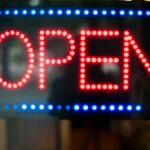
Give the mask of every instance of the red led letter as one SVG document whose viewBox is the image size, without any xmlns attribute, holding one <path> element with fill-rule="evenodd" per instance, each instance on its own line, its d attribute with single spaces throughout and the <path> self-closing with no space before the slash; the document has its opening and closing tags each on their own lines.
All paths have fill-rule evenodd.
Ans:
<svg viewBox="0 0 150 150">
<path fill-rule="evenodd" d="M 18 31 L 12 30 L 8 31 L 3 32 L 5 33 L 0 34 L 0 43 L 4 42 L 2 41 L 11 36 L 17 37 L 25 44 L 27 51 L 28 63 L 28 67 L 25 74 L 23 76 L 19 81 L 13 82 L 5 81 L 1 76 L 0 79 L 0 85 L 4 87 L 4 88 L 11 89 L 17 89 L 24 86 L 29 80 L 31 77 L 32 71 L 33 73 L 34 63 L 34 56 L 33 49 L 31 45 L 31 43 L 27 37 L 25 36 L 26 35 Z"/>
<path fill-rule="evenodd" d="M 64 30 L 40 30 L 39 35 L 40 33 L 39 38 L 39 82 L 38 80 L 39 84 L 39 89 L 44 89 L 45 87 L 45 75 L 46 65 L 50 65 L 48 66 L 55 65 L 60 65 L 65 64 L 72 60 L 72 58 L 75 54 L 75 40 L 73 38 L 71 34 Z M 54 37 L 63 37 L 68 41 L 69 45 L 69 50 L 68 55 L 64 58 L 46 58 L 45 55 L 45 50 L 46 52 L 45 45 L 46 43 L 45 42 L 46 36 L 52 37 L 56 36 Z"/>
<path fill-rule="evenodd" d="M 142 64 L 148 73 L 150 74 L 150 64 L 145 56 L 144 52 L 140 49 L 138 45 L 131 34 L 130 33 L 129 31 L 124 31 L 124 41 L 123 56 L 123 88 L 124 90 L 128 90 L 129 88 L 129 84 L 130 72 L 129 67 L 130 69 L 129 57 L 130 53 L 129 52 L 130 46 L 133 49 L 136 55 L 139 59 Z"/>
<path fill-rule="evenodd" d="M 89 64 L 94 64 L 111 63 L 119 63 L 119 58 L 117 57 L 90 57 L 86 55 L 87 48 L 86 47 L 86 38 L 91 36 L 95 38 L 103 37 L 107 38 L 118 37 L 119 35 L 119 31 L 105 30 L 82 30 L 80 33 L 80 71 L 79 75 L 80 83 L 80 89 L 83 90 L 107 90 L 105 91 L 117 90 L 119 89 L 119 85 L 117 84 L 113 84 L 109 83 L 101 84 L 102 83 L 94 84 L 96 83 L 91 84 L 87 83 L 86 78 L 86 64 L 91 63 Z"/>
</svg>

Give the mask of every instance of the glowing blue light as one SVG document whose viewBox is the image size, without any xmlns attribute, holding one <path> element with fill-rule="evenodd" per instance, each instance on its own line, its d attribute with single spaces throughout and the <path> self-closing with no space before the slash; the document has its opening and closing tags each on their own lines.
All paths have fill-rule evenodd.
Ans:
<svg viewBox="0 0 150 150">
<path fill-rule="evenodd" d="M 7 104 L 3 107 L 5 107 L 5 109 L 9 109 L 11 107 Z"/>
<path fill-rule="evenodd" d="M 77 105 L 74 105 L 74 110 L 78 111 L 80 109 L 79 105 L 75 104 Z"/>
<path fill-rule="evenodd" d="M 27 10 L 22 10 L 22 14 L 25 15 L 27 14 Z"/>
<path fill-rule="evenodd" d="M 106 10 L 102 10 L 102 15 L 107 15 L 107 11 Z"/>
<path fill-rule="evenodd" d="M 7 9 L 4 13 L 6 14 L 4 15 L 9 15 L 10 13 L 9 9 L 8 11 Z"/>
<path fill-rule="evenodd" d="M 142 109 L 140 105 L 137 105 L 135 109 L 137 110 L 135 111 L 141 111 L 141 109 Z"/>
<path fill-rule="evenodd" d="M 83 110 L 86 111 L 89 109 L 88 105 L 83 105 Z"/>
<path fill-rule="evenodd" d="M 27 108 L 27 105 L 26 104 L 22 104 L 21 108 L 24 110 L 28 109 Z"/>
<path fill-rule="evenodd" d="M 133 111 L 140 112 L 142 110 L 142 106 L 139 104 L 140 105 L 136 105 L 128 104 L 129 105 L 120 104 L 116 105 L 112 104 L 105 104 L 98 106 L 100 105 L 94 104 L 87 104 L 89 103 L 83 104 L 78 104 L 72 105 L 68 104 L 64 105 L 58 104 L 59 105 L 47 104 L 28 104 L 24 103 L 19 106 L 18 104 L 10 105 L 12 104 L 6 104 L 4 105 L 4 109 L 11 109 L 9 108 L 16 110 L 20 110 L 20 109 L 25 111 L 30 111 L 35 110 L 43 112 L 44 111 L 51 111 L 55 109 L 55 110 L 59 111 L 64 110 L 68 111 L 68 112 L 73 110 L 79 112 L 79 111 L 84 112 L 92 111 L 93 113 L 98 111 L 102 111 L 105 112 L 106 110 L 113 113 L 117 111 L 121 113 L 122 112 L 126 112 L 131 113 Z"/>
<path fill-rule="evenodd" d="M 45 106 L 42 104 L 40 104 L 39 107 L 40 110 L 44 110 Z"/>
<path fill-rule="evenodd" d="M 53 10 L 49 10 L 48 13 L 49 15 L 53 15 L 54 11 Z"/>
<path fill-rule="evenodd" d="M 63 11 L 62 13 L 62 10 L 58 10 L 57 13 L 58 15 L 62 15 Z"/>
<path fill-rule="evenodd" d="M 67 11 L 66 9 L 66 14 L 69 15 L 71 15 L 71 10 L 69 8 Z"/>
<path fill-rule="evenodd" d="M 66 105 L 65 109 L 68 110 L 70 110 L 71 109 L 70 105 Z"/>
<path fill-rule="evenodd" d="M 101 105 L 100 108 L 103 112 L 104 111 L 106 110 L 106 105 Z"/>
<path fill-rule="evenodd" d="M 115 106 L 114 105 L 110 105 L 109 107 L 110 111 L 114 111 L 115 110 Z"/>
<path fill-rule="evenodd" d="M 150 15 L 150 11 L 146 11 L 146 15 L 149 16 Z"/>
<path fill-rule="evenodd" d="M 31 15 L 35 15 L 36 14 L 36 10 L 31 10 Z"/>
<path fill-rule="evenodd" d="M 33 104 L 31 104 L 30 108 L 32 109 L 30 110 L 35 110 L 36 106 Z"/>
<path fill-rule="evenodd" d="M 119 105 L 118 108 L 119 111 L 122 111 L 124 109 L 123 106 L 124 105 Z"/>
<path fill-rule="evenodd" d="M 132 10 L 134 9 L 129 10 L 125 11 L 127 10 L 122 9 L 118 11 L 114 9 L 107 10 L 103 9 L 102 11 L 101 9 L 101 14 L 104 16 L 108 14 L 108 11 L 112 16 L 117 14 L 117 13 L 122 16 L 125 16 L 126 14 L 131 16 L 135 14 L 138 16 L 141 16 L 145 14 L 146 16 L 150 16 L 150 10 Z M 91 13 L 96 16 L 99 14 L 99 11 L 96 7 L 95 9 L 90 11 L 88 8 L 83 10 L 79 9 L 72 10 L 74 9 L 69 8 L 63 11 L 60 7 L 60 10 L 59 7 L 56 11 L 57 16 L 58 15 L 62 15 L 64 13 L 67 15 L 72 15 L 73 12 L 73 10 L 75 15 L 80 15 L 82 13 L 85 15 L 89 15 Z M 12 9 L 12 14 L 15 15 L 20 15 L 18 14 L 24 15 L 28 15 L 26 14 L 30 13 L 30 15 L 37 15 L 37 11 L 40 15 L 44 15 L 46 12 L 46 10 L 44 9 L 37 10 L 39 9 L 25 10 L 27 9 L 22 10 L 14 9 L 13 11 Z M 4 12 L 4 15 L 9 15 L 11 14 L 11 10 L 7 9 L 7 10 L 2 11 L 3 14 Z M 48 12 L 49 15 L 52 15 L 56 12 L 52 9 L 49 9 Z M 1 14 L 1 13 L 0 11 L 0 16 Z"/>
<path fill-rule="evenodd" d="M 44 10 L 40 10 L 39 14 L 40 12 L 40 15 L 44 15 L 45 13 L 45 11 Z"/>
<path fill-rule="evenodd" d="M 120 12 L 120 15 L 124 16 L 122 15 L 125 15 L 125 11 L 124 10 L 120 10 L 119 14 Z"/>
<path fill-rule="evenodd" d="M 89 10 L 84 10 L 84 14 L 87 15 L 89 14 Z"/>
<path fill-rule="evenodd" d="M 133 10 L 129 10 L 128 13 L 131 17 L 134 13 Z"/>
<path fill-rule="evenodd" d="M 48 110 L 53 110 L 54 109 L 53 105 L 49 104 L 48 106 Z"/>
<path fill-rule="evenodd" d="M 116 11 L 115 10 L 111 10 L 110 14 L 113 15 L 117 14 L 116 13 Z"/>
<path fill-rule="evenodd" d="M 97 110 L 97 106 L 95 105 L 93 105 L 92 108 L 93 111 L 96 111 Z"/>
<path fill-rule="evenodd" d="M 62 108 L 61 104 L 60 106 L 59 104 L 57 107 L 58 110 L 61 110 Z"/>
<path fill-rule="evenodd" d="M 137 13 L 138 15 L 139 16 L 140 16 L 144 13 L 140 10 L 139 9 Z"/>
<path fill-rule="evenodd" d="M 132 111 L 132 109 L 133 109 L 131 105 L 128 105 L 127 108 L 128 111 Z"/>
<path fill-rule="evenodd" d="M 13 13 L 14 15 L 18 15 L 19 13 L 19 11 L 18 10 L 14 10 Z"/>
<path fill-rule="evenodd" d="M 98 10 L 93 10 L 93 15 L 98 15 Z"/>
<path fill-rule="evenodd" d="M 75 14 L 78 15 L 80 14 L 80 10 L 76 9 L 78 10 L 75 10 Z"/>
<path fill-rule="evenodd" d="M 104 16 L 108 14 L 108 11 L 111 16 L 112 14 L 112 16 L 117 14 L 117 13 L 122 16 L 125 16 L 126 14 L 131 16 L 135 14 L 138 16 L 143 16 L 145 14 L 146 16 L 150 16 L 150 10 L 135 10 L 131 9 L 126 11 L 125 9 L 120 9 L 122 10 L 117 11 L 117 9 L 113 9 L 107 10 L 103 9 L 102 11 L 101 9 L 101 14 Z M 88 8 L 83 10 L 79 9 L 72 10 L 74 9 L 69 8 L 63 11 L 60 7 L 60 10 L 59 7 L 56 11 L 57 16 L 58 15 L 62 15 L 64 13 L 67 15 L 72 15 L 73 12 L 73 10 L 75 15 L 80 15 L 82 13 L 85 15 L 89 15 L 91 13 L 96 16 L 99 14 L 99 10 L 96 8 L 93 10 L 89 10 Z M 30 15 L 37 15 L 37 13 L 38 11 L 38 14 L 43 15 L 46 13 L 46 9 L 39 9 L 41 10 L 36 9 L 28 10 L 24 9 L 22 10 L 14 9 L 13 11 L 12 9 L 12 14 L 15 15 L 28 15 L 26 14 L 30 13 Z M 11 14 L 11 10 L 7 9 L 7 10 L 2 11 L 2 15 L 4 12 L 4 15 L 9 15 Z M 56 12 L 52 9 L 49 9 L 48 12 L 49 15 L 52 15 Z M 0 14 L 1 16 L 1 12 L 0 10 Z"/>
<path fill-rule="evenodd" d="M 13 107 L 15 110 L 18 109 L 18 105 L 14 104 Z"/>
</svg>

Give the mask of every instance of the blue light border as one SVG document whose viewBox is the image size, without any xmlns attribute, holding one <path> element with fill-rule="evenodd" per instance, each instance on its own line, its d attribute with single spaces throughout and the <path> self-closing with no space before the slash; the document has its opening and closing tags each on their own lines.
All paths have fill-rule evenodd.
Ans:
<svg viewBox="0 0 150 150">
<path fill-rule="evenodd" d="M 8 111 L 12 111 L 21 112 L 19 111 L 28 112 L 52 112 L 56 111 L 59 112 L 63 111 L 70 112 L 105 112 L 111 112 L 109 113 L 117 112 L 129 113 L 138 112 L 142 112 L 143 110 L 143 106 L 140 104 L 74 104 L 70 105 L 68 104 L 64 105 L 58 104 L 48 104 L 40 103 L 42 104 L 27 103 L 23 103 L 21 104 L 5 104 L 1 106 L 0 110 Z"/>
<path fill-rule="evenodd" d="M 44 15 L 51 16 L 93 16 L 97 17 L 102 16 L 106 17 L 107 16 L 119 16 L 124 17 L 128 16 L 133 17 L 140 17 L 144 16 L 146 17 L 150 17 L 150 9 L 123 9 L 125 8 L 119 9 L 115 9 L 111 8 L 107 9 L 107 8 L 102 9 L 98 8 L 51 8 L 47 9 L 41 8 L 42 9 L 34 8 L 25 8 L 21 9 L 0 9 L 0 16 L 46 16 Z"/>
<path fill-rule="evenodd" d="M 42 9 L 36 8 L 27 8 L 19 9 L 15 8 L 17 9 L 0 9 L 0 17 L 4 16 L 7 17 L 11 16 L 15 17 L 20 16 L 33 16 L 31 17 L 38 16 L 50 16 L 48 17 L 56 16 L 60 17 L 64 16 L 69 17 L 75 16 L 76 17 L 86 17 L 90 16 L 97 17 L 119 17 L 139 17 L 137 18 L 146 17 L 150 18 L 150 9 L 127 9 L 121 8 L 123 9 L 106 8 L 102 9 L 98 8 L 51 8 L 47 9 L 41 8 Z M 139 112 L 143 111 L 143 106 L 140 104 L 100 104 L 102 105 L 94 104 L 75 104 L 71 105 L 67 104 L 65 105 L 57 104 L 59 105 L 47 104 L 33 104 L 35 103 L 29 104 L 26 103 L 22 104 L 5 104 L 0 107 L 0 110 L 21 112 L 19 111 L 28 112 L 51 112 L 55 111 L 62 112 L 60 111 L 75 112 L 111 112 L 109 113 L 118 112 L 122 112 L 126 113 Z"/>
</svg>

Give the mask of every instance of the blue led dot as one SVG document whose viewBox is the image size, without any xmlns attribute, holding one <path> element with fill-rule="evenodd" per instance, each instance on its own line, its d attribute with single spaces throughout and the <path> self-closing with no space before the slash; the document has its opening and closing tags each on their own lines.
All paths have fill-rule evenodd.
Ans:
<svg viewBox="0 0 150 150">
<path fill-rule="evenodd" d="M 18 10 L 14 10 L 13 13 L 14 15 L 18 15 L 19 13 L 19 11 Z"/>
<path fill-rule="evenodd" d="M 138 10 L 137 13 L 138 16 L 142 16 L 143 12 L 140 10 Z"/>
<path fill-rule="evenodd" d="M 120 10 L 119 14 L 122 16 L 125 15 L 125 11 L 124 10 Z"/>
<path fill-rule="evenodd" d="M 67 11 L 66 9 L 66 13 L 67 15 L 71 15 L 71 10 L 68 9 Z"/>
<path fill-rule="evenodd" d="M 110 111 L 114 111 L 115 110 L 115 106 L 114 105 L 110 105 L 109 107 Z"/>
<path fill-rule="evenodd" d="M 15 110 L 18 109 L 18 105 L 14 104 L 13 107 Z"/>
<path fill-rule="evenodd" d="M 39 14 L 40 12 L 40 15 L 44 15 L 45 13 L 45 11 L 44 10 L 40 10 Z"/>
<path fill-rule="evenodd" d="M 4 107 L 5 109 L 9 109 L 10 107 L 7 103 Z"/>
<path fill-rule="evenodd" d="M 111 10 L 110 13 L 111 15 L 115 15 L 116 13 L 116 11 L 115 10 Z"/>
<path fill-rule="evenodd" d="M 103 112 L 104 111 L 106 110 L 106 105 L 101 105 L 100 108 Z"/>
<path fill-rule="evenodd" d="M 58 15 L 62 15 L 63 11 L 62 13 L 62 10 L 58 10 L 57 13 Z"/>
<path fill-rule="evenodd" d="M 131 105 L 128 105 L 127 108 L 128 111 L 132 111 L 132 109 L 133 109 Z"/>
<path fill-rule="evenodd" d="M 27 10 L 22 10 L 22 14 L 25 15 L 27 14 Z"/>
<path fill-rule="evenodd" d="M 53 105 L 49 104 L 48 106 L 48 110 L 53 110 L 54 109 Z"/>
<path fill-rule="evenodd" d="M 78 10 L 75 10 L 75 14 L 78 15 L 80 14 L 80 10 L 76 9 Z"/>
<path fill-rule="evenodd" d="M 31 10 L 31 15 L 35 15 L 36 14 L 36 10 Z"/>
<path fill-rule="evenodd" d="M 33 104 L 31 104 L 30 108 L 32 109 L 30 110 L 35 110 L 36 106 Z"/>
<path fill-rule="evenodd" d="M 5 10 L 4 14 L 5 12 L 5 15 L 9 15 L 10 13 L 10 11 L 9 10 Z"/>
<path fill-rule="evenodd" d="M 40 110 L 44 110 L 45 106 L 42 104 L 40 104 L 39 107 Z"/>
<path fill-rule="evenodd" d="M 149 16 L 150 16 L 150 11 L 146 11 L 146 15 Z"/>
<path fill-rule="evenodd" d="M 21 108 L 24 110 L 28 109 L 27 108 L 27 105 L 26 104 L 22 104 Z"/>
<path fill-rule="evenodd" d="M 84 15 L 89 15 L 89 10 L 84 10 Z"/>
<path fill-rule="evenodd" d="M 119 111 L 123 111 L 124 107 L 123 109 L 123 105 L 119 105 L 118 108 Z"/>
<path fill-rule="evenodd" d="M 96 111 L 97 110 L 97 106 L 95 105 L 93 105 L 92 108 L 93 111 Z"/>
<path fill-rule="evenodd" d="M 86 111 L 89 109 L 88 105 L 83 105 L 83 110 Z"/>
<path fill-rule="evenodd" d="M 80 106 L 76 104 L 75 106 L 74 104 L 74 110 L 77 111 L 80 109 Z"/>
<path fill-rule="evenodd" d="M 53 10 L 49 10 L 48 13 L 49 15 L 53 15 L 54 13 L 54 11 Z"/>
<path fill-rule="evenodd" d="M 129 10 L 128 13 L 131 17 L 134 13 L 134 11 L 133 10 Z"/>
<path fill-rule="evenodd" d="M 107 11 L 106 10 L 102 10 L 102 15 L 107 15 Z"/>
<path fill-rule="evenodd" d="M 137 105 L 135 109 L 137 110 L 135 111 L 141 111 L 141 109 L 142 109 L 140 105 Z"/>
<path fill-rule="evenodd" d="M 93 10 L 93 15 L 98 15 L 98 10 Z"/>
<path fill-rule="evenodd" d="M 66 110 L 70 110 L 71 109 L 70 105 L 66 105 L 65 108 Z"/>
<path fill-rule="evenodd" d="M 59 104 L 57 107 L 58 110 L 61 110 L 62 108 L 61 104 L 60 106 Z"/>
</svg>

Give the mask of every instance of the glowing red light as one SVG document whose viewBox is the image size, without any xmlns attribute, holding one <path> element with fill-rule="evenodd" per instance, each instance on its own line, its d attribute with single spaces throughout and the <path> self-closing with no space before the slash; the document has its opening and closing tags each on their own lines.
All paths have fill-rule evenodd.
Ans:
<svg viewBox="0 0 150 150">
<path fill-rule="evenodd" d="M 102 38 L 106 40 L 110 38 L 120 38 L 120 31 L 116 30 L 95 30 L 97 29 L 92 30 L 80 30 L 80 36 L 79 41 L 80 39 L 79 47 L 80 45 L 79 55 L 80 59 L 79 70 L 79 88 L 82 90 L 96 91 L 97 90 L 110 91 L 119 90 L 119 84 L 109 83 L 88 83 L 87 78 L 88 74 L 87 73 L 87 65 L 90 64 L 94 65 L 97 64 L 101 65 L 102 64 L 117 64 L 122 63 L 121 71 L 122 75 L 121 76 L 122 80 L 121 84 L 123 91 L 129 90 L 130 86 L 130 74 L 132 70 L 130 70 L 130 60 L 131 60 L 130 56 L 131 50 L 135 53 L 140 62 L 150 75 L 150 64 L 146 56 L 142 50 L 137 43 L 130 31 L 126 30 L 123 33 L 123 41 L 122 56 L 122 60 L 116 56 L 92 56 L 88 55 L 87 50 L 87 38 Z M 39 89 L 45 89 L 46 85 L 46 66 L 52 66 L 56 65 L 61 66 L 68 63 L 72 60 L 76 53 L 75 52 L 76 48 L 75 41 L 72 35 L 68 31 L 59 29 L 57 30 L 53 29 L 49 30 L 44 29 L 39 31 L 39 38 L 38 36 L 39 44 L 39 66 L 38 85 Z M 32 44 L 27 36 L 19 31 L 13 30 L 9 30 L 0 34 L 0 44 L 6 39 L 10 37 L 15 37 L 19 38 L 26 48 L 27 58 L 27 69 L 25 73 L 20 80 L 13 82 L 7 81 L 0 76 L 0 85 L 7 89 L 11 89 L 15 90 L 20 88 L 26 85 L 29 81 L 33 72 L 35 60 L 34 52 Z M 59 58 L 46 58 L 46 39 L 49 37 L 63 37 L 68 43 L 68 53 L 65 57 Z"/>
<path fill-rule="evenodd" d="M 146 57 L 144 53 L 139 47 L 135 40 L 129 31 L 124 31 L 124 42 L 123 57 L 123 63 L 124 61 L 123 68 L 123 88 L 124 90 L 128 90 L 129 88 L 130 70 L 129 72 L 130 68 L 130 58 L 129 60 L 130 54 L 129 50 L 131 47 L 139 59 L 141 63 L 147 71 L 149 74 L 150 70 L 150 66 L 149 62 L 148 62 Z"/>
<path fill-rule="evenodd" d="M 72 58 L 75 54 L 75 41 L 70 33 L 64 30 L 55 30 L 51 29 L 53 30 L 41 30 L 39 33 L 39 81 L 38 79 L 39 85 L 39 89 L 45 89 L 46 83 L 46 81 L 45 83 L 46 77 L 44 76 L 42 76 L 42 74 L 46 74 L 46 65 L 50 65 L 48 66 L 55 65 L 62 65 L 67 63 L 72 60 Z M 59 37 L 63 37 L 68 41 L 69 47 L 68 55 L 64 58 L 46 58 L 45 56 L 46 50 L 45 45 L 45 41 L 47 37 L 53 37 L 51 36 Z"/>
<path fill-rule="evenodd" d="M 26 36 L 26 35 L 18 31 L 14 30 L 10 30 L 6 31 L 4 33 L 0 34 L 0 43 L 1 43 L 7 38 L 12 36 L 16 37 L 20 39 L 22 43 L 24 43 L 25 46 L 27 50 L 26 53 L 27 53 L 28 63 L 27 65 L 28 67 L 25 74 L 23 76 L 20 80 L 13 82 L 8 81 L 4 80 L 1 76 L 0 78 L 0 82 L 1 86 L 2 86 L 7 89 L 17 89 L 22 87 L 30 80 L 32 72 L 33 72 L 34 64 L 34 54 L 32 46 L 30 41 Z"/>
<path fill-rule="evenodd" d="M 79 82 L 79 86 L 81 90 L 102 90 L 106 91 L 111 90 L 117 90 L 119 89 L 119 85 L 115 84 L 108 83 L 102 84 L 98 83 L 92 84 L 87 83 L 86 76 L 87 76 L 86 69 L 87 71 L 86 65 L 90 63 L 91 64 L 97 64 L 108 63 L 112 64 L 115 63 L 119 63 L 119 58 L 117 57 L 97 57 L 99 56 L 91 57 L 87 56 L 86 53 L 87 48 L 86 45 L 86 39 L 91 36 L 94 38 L 101 38 L 106 37 L 104 38 L 114 37 L 118 37 L 119 35 L 119 31 L 107 30 L 82 30 L 80 33 L 80 67 Z"/>
</svg>

